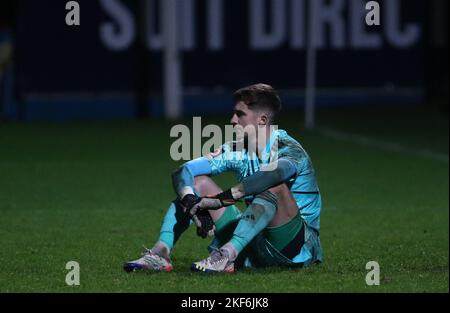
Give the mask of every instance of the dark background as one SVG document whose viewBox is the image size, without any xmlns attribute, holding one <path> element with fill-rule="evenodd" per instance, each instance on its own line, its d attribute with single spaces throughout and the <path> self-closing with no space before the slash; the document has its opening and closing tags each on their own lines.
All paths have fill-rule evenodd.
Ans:
<svg viewBox="0 0 450 313">
<path fill-rule="evenodd" d="M 159 0 L 149 1 L 152 6 L 149 14 L 145 14 L 144 1 L 111 0 L 101 1 L 80 0 L 81 26 L 69 26 L 65 25 L 66 1 L 43 0 L 39 1 L 21 0 L 17 1 L 2 1 L 0 11 L 0 24 L 5 42 L 13 47 L 13 51 L 2 71 L 2 117 L 10 119 L 126 118 L 160 116 L 164 110 L 161 96 L 163 87 L 162 54 L 160 49 L 150 50 L 145 43 L 145 21 L 152 23 L 156 31 L 160 31 Z M 402 32 L 412 24 L 420 28 L 420 36 L 412 44 L 401 47 L 390 39 L 387 17 L 388 1 L 381 1 L 381 26 L 365 26 L 365 32 L 380 36 L 382 45 L 372 48 L 358 48 L 351 44 L 351 8 L 354 2 L 343 0 L 340 14 L 344 27 L 344 44 L 340 47 L 332 46 L 331 27 L 325 26 L 325 45 L 317 50 L 317 106 L 423 105 L 436 106 L 448 112 L 448 1 L 391 0 L 399 10 L 397 31 Z M 207 16 L 208 0 L 193 1 L 195 18 L 193 28 L 194 46 L 182 53 L 182 71 L 184 91 L 184 113 L 224 112 L 229 109 L 229 95 L 234 89 L 257 82 L 267 82 L 280 90 L 288 109 L 301 110 L 304 103 L 306 60 L 305 48 L 293 48 L 289 41 L 292 36 L 291 26 L 295 19 L 306 30 L 306 14 L 290 15 L 293 1 L 281 0 L 275 1 L 286 5 L 284 41 L 270 49 L 251 49 L 249 41 L 250 1 L 223 1 L 223 17 L 224 41 L 222 49 L 212 50 L 207 47 Z M 116 33 L 123 30 L 123 26 L 104 6 L 111 6 L 112 1 L 129 15 L 129 24 L 134 30 L 132 38 L 127 45 L 116 50 L 107 47 L 100 33 L 104 24 L 111 24 Z M 266 30 L 270 30 L 270 14 L 273 2 L 264 0 L 265 6 Z M 87 108 L 97 107 L 95 114 Z M 321 1 L 326 6 L 335 2 Z M 60 114 L 45 113 L 55 112 L 56 107 Z M 308 7 L 308 1 L 299 1 L 304 4 Z M 362 7 L 367 1 L 360 1 Z"/>
</svg>

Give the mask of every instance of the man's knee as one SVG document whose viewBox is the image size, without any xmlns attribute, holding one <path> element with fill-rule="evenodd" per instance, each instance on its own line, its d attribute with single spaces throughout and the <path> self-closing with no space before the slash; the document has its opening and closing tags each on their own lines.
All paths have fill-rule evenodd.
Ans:
<svg viewBox="0 0 450 313">
<path fill-rule="evenodd" d="M 267 202 L 273 204 L 275 208 L 277 207 L 278 195 L 270 190 L 267 190 L 261 193 L 256 196 L 254 202 L 259 199 Z"/>
<path fill-rule="evenodd" d="M 213 195 L 220 193 L 222 191 L 218 185 L 208 176 L 204 175 L 200 175 L 202 176 L 196 176 L 194 180 L 194 188 L 199 194 L 200 192 L 200 196 Z"/>
<path fill-rule="evenodd" d="M 269 188 L 268 190 L 273 193 L 277 195 L 277 196 L 281 196 L 285 194 L 290 193 L 290 190 L 285 183 L 283 183 L 276 186 Z"/>
<path fill-rule="evenodd" d="M 202 188 L 212 181 L 209 177 L 205 175 L 200 175 L 202 176 L 196 176 L 194 179 L 194 188 L 196 188 L 198 190 Z"/>
<path fill-rule="evenodd" d="M 277 196 L 277 200 L 278 214 L 277 219 L 273 221 L 273 225 L 270 226 L 278 225 L 279 223 L 283 223 L 298 214 L 298 205 L 291 191 L 287 185 L 284 183 L 271 188 L 268 190 Z"/>
</svg>

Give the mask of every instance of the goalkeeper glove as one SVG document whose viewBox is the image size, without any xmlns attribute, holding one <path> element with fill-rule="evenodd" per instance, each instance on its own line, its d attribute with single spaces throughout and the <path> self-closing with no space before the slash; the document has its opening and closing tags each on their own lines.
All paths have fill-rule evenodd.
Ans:
<svg viewBox="0 0 450 313">
<path fill-rule="evenodd" d="M 190 215 L 194 215 L 203 210 L 216 210 L 226 206 L 232 205 L 237 202 L 232 195 L 231 188 L 217 195 L 210 197 L 203 197 L 199 199 L 201 200 L 195 203 L 190 210 Z"/>
<path fill-rule="evenodd" d="M 202 236 L 200 237 L 205 238 L 208 236 L 213 236 L 215 227 L 212 219 L 208 211 L 201 211 L 197 212 L 197 209 L 193 209 L 196 205 L 196 204 L 200 203 L 202 199 L 194 194 L 186 194 L 180 201 L 181 206 L 185 214 L 188 214 L 195 224 L 197 228 L 197 235 Z"/>
<path fill-rule="evenodd" d="M 186 194 L 180 201 L 181 206 L 182 206 L 184 214 L 185 213 L 190 213 L 190 211 L 194 206 L 196 204 L 200 202 L 201 200 L 202 199 L 194 194 Z"/>
</svg>

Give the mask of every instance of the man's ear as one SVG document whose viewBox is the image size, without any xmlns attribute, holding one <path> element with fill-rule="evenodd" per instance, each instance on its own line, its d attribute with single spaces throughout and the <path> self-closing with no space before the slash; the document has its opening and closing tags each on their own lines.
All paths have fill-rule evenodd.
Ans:
<svg viewBox="0 0 450 313">
<path fill-rule="evenodd" d="M 266 113 L 264 113 L 260 115 L 258 125 L 262 126 L 264 125 L 268 125 L 269 119 Z"/>
</svg>

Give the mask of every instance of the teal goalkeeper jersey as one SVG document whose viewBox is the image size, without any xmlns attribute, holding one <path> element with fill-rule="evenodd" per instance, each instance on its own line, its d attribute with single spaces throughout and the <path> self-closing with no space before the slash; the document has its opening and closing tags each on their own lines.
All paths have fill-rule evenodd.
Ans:
<svg viewBox="0 0 450 313">
<path fill-rule="evenodd" d="M 277 159 L 286 158 L 293 162 L 296 166 L 296 175 L 287 182 L 299 208 L 300 214 L 307 224 L 318 231 L 320 227 L 321 197 L 312 163 L 308 155 L 300 143 L 288 135 L 286 131 L 278 129 L 272 132 L 271 137 L 267 145 L 261 161 L 254 152 L 250 155 L 245 149 L 236 149 L 236 142 L 224 143 L 218 150 L 206 156 L 211 166 L 211 174 L 216 175 L 224 172 L 231 171 L 235 173 L 238 181 L 240 182 L 246 177 L 251 175 L 260 170 L 263 165 L 268 164 Z M 252 197 L 245 199 L 251 201 Z"/>
</svg>

